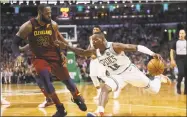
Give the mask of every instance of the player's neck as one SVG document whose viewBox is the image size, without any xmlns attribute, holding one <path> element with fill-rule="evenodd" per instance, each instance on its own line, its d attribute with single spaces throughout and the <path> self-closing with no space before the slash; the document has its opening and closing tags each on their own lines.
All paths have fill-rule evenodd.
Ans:
<svg viewBox="0 0 187 117">
<path fill-rule="evenodd" d="M 99 49 L 102 55 L 104 53 L 107 48 L 105 47 L 107 46 L 103 46 L 100 48 Z"/>
</svg>

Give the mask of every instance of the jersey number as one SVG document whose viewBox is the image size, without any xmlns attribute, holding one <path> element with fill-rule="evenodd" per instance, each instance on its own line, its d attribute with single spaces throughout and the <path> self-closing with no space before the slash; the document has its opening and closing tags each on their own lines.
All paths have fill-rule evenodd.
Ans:
<svg viewBox="0 0 187 117">
<path fill-rule="evenodd" d="M 48 36 L 39 36 L 37 42 L 38 45 L 41 46 L 49 46 L 50 44 L 49 40 L 50 42 L 50 40 Z"/>
<path fill-rule="evenodd" d="M 113 71 L 117 70 L 120 66 L 118 64 L 114 64 L 110 66 L 107 67 L 110 67 Z"/>
</svg>

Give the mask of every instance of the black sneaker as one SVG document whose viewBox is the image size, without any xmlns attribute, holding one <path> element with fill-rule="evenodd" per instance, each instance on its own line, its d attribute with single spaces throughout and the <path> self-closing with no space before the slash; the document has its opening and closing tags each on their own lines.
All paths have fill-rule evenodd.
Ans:
<svg viewBox="0 0 187 117">
<path fill-rule="evenodd" d="M 72 97 L 72 102 L 76 103 L 79 107 L 80 110 L 85 111 L 87 110 L 87 107 L 85 103 L 84 104 L 84 99 L 80 96 L 77 97 L 73 99 Z"/>
<path fill-rule="evenodd" d="M 57 112 L 51 117 L 64 117 L 68 114 L 67 113 L 63 105 L 63 104 L 57 106 L 56 104 Z"/>
</svg>

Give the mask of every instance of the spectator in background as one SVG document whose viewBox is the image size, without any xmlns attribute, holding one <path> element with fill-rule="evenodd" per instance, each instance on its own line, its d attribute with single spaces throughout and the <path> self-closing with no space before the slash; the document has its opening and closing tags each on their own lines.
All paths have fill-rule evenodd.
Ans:
<svg viewBox="0 0 187 117">
<path fill-rule="evenodd" d="M 178 72 L 177 85 L 177 93 L 180 94 L 181 94 L 181 84 L 183 77 L 185 78 L 184 81 L 185 86 L 184 89 L 184 93 L 186 96 L 187 92 L 187 47 L 186 34 L 185 30 L 180 30 L 179 33 L 179 39 L 173 42 L 172 47 L 171 45 L 170 53 L 171 65 L 173 68 L 177 66 L 178 70 L 179 74 Z M 176 54 L 176 59 L 174 59 L 174 51 Z"/>
</svg>

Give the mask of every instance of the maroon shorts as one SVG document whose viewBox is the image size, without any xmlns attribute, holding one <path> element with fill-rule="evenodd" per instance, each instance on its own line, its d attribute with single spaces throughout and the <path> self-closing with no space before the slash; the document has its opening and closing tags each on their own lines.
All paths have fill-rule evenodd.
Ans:
<svg viewBox="0 0 187 117">
<path fill-rule="evenodd" d="M 50 60 L 50 62 L 43 59 L 34 59 L 32 62 L 32 63 L 35 68 L 37 73 L 39 74 L 40 71 L 47 69 L 48 71 L 53 73 L 58 79 L 62 80 L 66 80 L 70 78 L 69 73 L 67 67 L 64 67 L 62 64 L 62 63 L 54 61 L 52 63 Z"/>
</svg>

